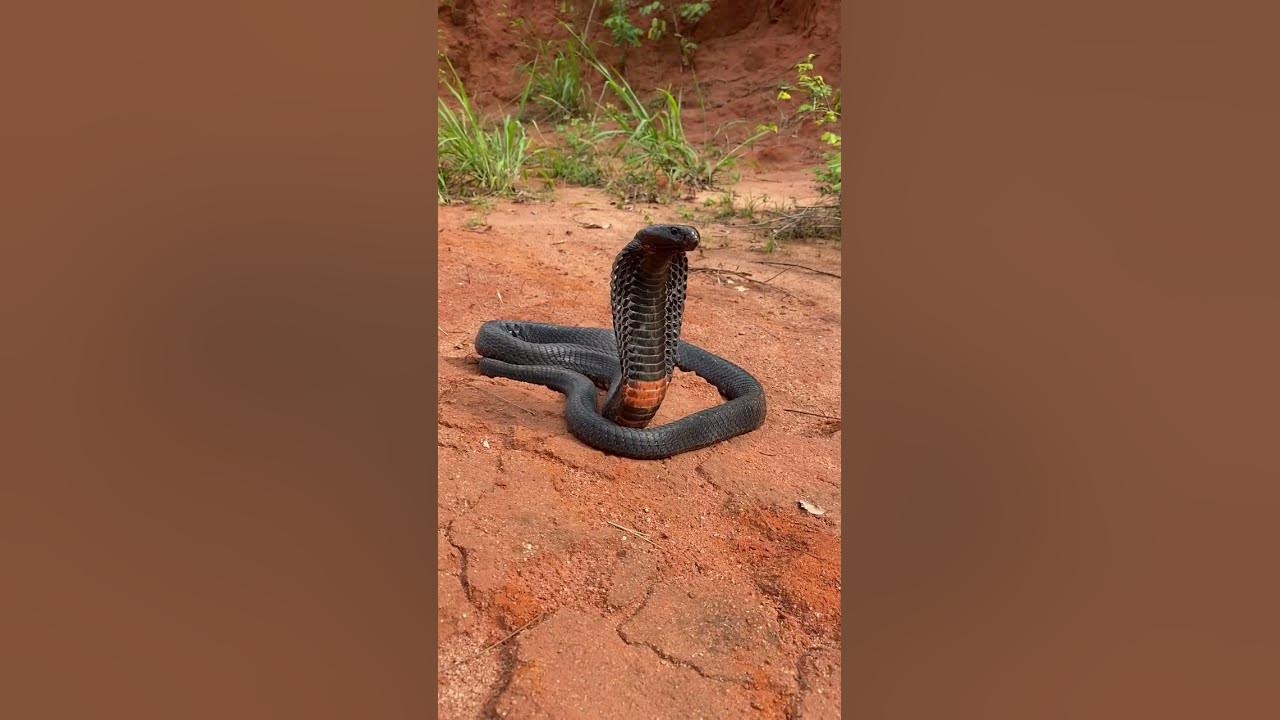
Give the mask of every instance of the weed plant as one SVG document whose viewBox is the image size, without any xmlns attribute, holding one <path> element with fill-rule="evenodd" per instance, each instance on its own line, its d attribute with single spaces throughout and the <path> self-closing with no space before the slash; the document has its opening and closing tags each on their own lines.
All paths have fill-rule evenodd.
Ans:
<svg viewBox="0 0 1280 720">
<path fill-rule="evenodd" d="M 761 126 L 753 133 L 732 147 L 712 142 L 700 147 L 690 142 L 685 132 L 682 98 L 668 90 L 658 90 L 658 103 L 652 108 L 641 99 L 627 80 L 594 55 L 587 47 L 581 46 L 586 60 L 603 79 L 604 87 L 616 102 L 605 103 L 604 113 L 622 132 L 623 141 L 614 152 L 622 160 L 623 170 L 615 186 L 626 199 L 668 200 L 682 190 L 689 190 L 714 186 L 721 174 L 731 169 L 744 151 L 762 137 L 777 130 L 776 126 Z M 715 139 L 723 135 L 728 125 L 716 130 Z"/>
<path fill-rule="evenodd" d="M 554 50 L 550 42 L 539 42 L 534 60 L 521 68 L 521 72 L 527 76 L 526 84 L 520 99 L 521 108 L 527 108 L 521 115 L 530 115 L 538 119 L 556 121 L 585 117 L 590 103 L 590 88 L 585 78 L 586 67 L 575 43 L 569 41 L 562 49 Z"/>
<path fill-rule="evenodd" d="M 438 134 L 439 165 L 438 170 L 438 200 L 445 203 L 453 196 L 490 195 L 508 195 L 514 192 L 516 183 L 522 178 L 525 166 L 532 154 L 528 135 L 519 120 L 508 115 L 488 129 L 467 93 L 464 85 L 451 66 L 452 78 L 445 78 L 444 83 L 454 101 L 455 109 L 443 97 L 438 100 L 439 129 Z"/>
</svg>

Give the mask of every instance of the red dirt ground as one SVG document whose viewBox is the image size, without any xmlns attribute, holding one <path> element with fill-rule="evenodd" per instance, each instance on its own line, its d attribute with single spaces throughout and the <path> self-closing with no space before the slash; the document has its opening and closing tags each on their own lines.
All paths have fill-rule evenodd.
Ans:
<svg viewBox="0 0 1280 720">
<path fill-rule="evenodd" d="M 799 268 L 765 264 L 780 262 L 841 274 L 838 242 L 792 241 L 773 254 L 763 252 L 763 239 L 746 228 L 719 223 L 700 202 L 715 191 L 681 204 L 619 207 L 599 190 L 559 187 L 550 201 L 441 207 L 439 238 L 439 541 L 440 717 L 454 720 L 481 718 L 835 718 L 839 716 L 840 581 L 840 286 L 837 278 Z M 765 387 L 770 411 L 764 427 L 747 435 L 664 461 L 635 461 L 606 455 L 581 444 L 564 427 L 562 395 L 545 388 L 480 376 L 472 340 L 484 320 L 509 319 L 610 327 L 608 278 L 611 260 L 637 229 L 651 222 L 679 222 L 699 226 L 704 243 L 692 256 L 683 337 L 752 371 Z M 785 78 L 795 49 L 825 38 L 824 48 L 834 47 L 836 2 L 799 2 L 713 3 L 726 24 L 752 9 L 752 20 L 726 36 L 701 40 L 702 83 L 716 85 L 718 65 L 735 53 L 757 52 L 765 66 L 750 74 L 763 83 L 768 71 Z M 809 170 L 817 161 L 786 148 L 813 144 L 800 136 L 762 148 L 734 192 L 775 202 L 814 198 Z M 512 68 L 493 2 L 459 2 L 469 45 L 456 51 L 473 87 L 485 84 L 474 72 L 481 60 Z M 715 390 L 695 375 L 678 372 L 655 426 L 721 401 Z M 716 92 L 731 94 L 747 80 L 726 74 Z M 511 15 L 557 3 L 511 2 Z M 446 35 L 462 36 L 444 9 L 440 21 Z M 802 499 L 827 510 L 818 517 L 799 508 Z M 494 75 L 486 90 L 502 99 L 503 88 Z"/>
</svg>

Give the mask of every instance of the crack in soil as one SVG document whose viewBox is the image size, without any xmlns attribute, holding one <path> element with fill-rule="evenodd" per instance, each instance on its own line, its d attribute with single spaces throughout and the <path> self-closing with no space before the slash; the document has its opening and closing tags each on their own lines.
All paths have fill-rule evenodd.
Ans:
<svg viewBox="0 0 1280 720">
<path fill-rule="evenodd" d="M 691 669 L 702 678 L 716 682 L 750 687 L 750 683 L 739 678 L 728 677 L 706 672 L 703 668 L 694 663 L 677 658 L 665 652 L 650 642 L 632 639 L 627 636 L 624 626 L 638 615 L 648 604 L 655 593 L 659 583 L 656 578 L 651 584 L 644 599 L 630 616 L 618 623 L 615 629 L 620 639 L 629 646 L 647 648 L 661 659 L 675 666 Z"/>
<path fill-rule="evenodd" d="M 497 711 L 497 706 L 501 699 L 509 689 L 513 681 L 517 664 L 518 644 L 513 642 L 502 646 L 499 650 L 498 660 L 499 666 L 499 676 L 486 700 L 478 713 L 478 717 L 488 719 L 501 717 Z"/>
<path fill-rule="evenodd" d="M 474 592 L 469 577 L 469 565 L 468 550 L 453 539 L 453 525 L 461 515 L 457 515 L 445 528 L 445 539 L 459 554 L 459 580 L 462 585 L 468 601 L 477 612 L 481 611 L 474 597 Z"/>
<path fill-rule="evenodd" d="M 725 495 L 731 498 L 735 495 L 718 483 L 709 471 L 705 469 L 705 462 L 698 464 L 694 469 L 695 473 L 704 480 L 716 490 Z"/>
<path fill-rule="evenodd" d="M 488 697 L 479 711 L 478 716 L 487 720 L 491 718 L 502 718 L 497 711 L 497 706 L 510 687 L 519 664 L 518 653 L 520 641 L 513 635 L 502 641 L 498 656 L 499 674 Z M 516 632 L 522 632 L 536 628 L 552 615 L 552 612 L 546 612 L 535 621 Z"/>
</svg>

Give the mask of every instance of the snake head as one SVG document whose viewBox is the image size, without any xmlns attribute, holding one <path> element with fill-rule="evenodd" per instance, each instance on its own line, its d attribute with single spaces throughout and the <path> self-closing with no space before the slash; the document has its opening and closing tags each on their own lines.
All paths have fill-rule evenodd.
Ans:
<svg viewBox="0 0 1280 720">
<path fill-rule="evenodd" d="M 688 252 L 697 248 L 700 240 L 699 233 L 695 227 L 683 225 L 650 225 L 636 233 L 635 238 L 647 250 L 661 252 Z"/>
</svg>

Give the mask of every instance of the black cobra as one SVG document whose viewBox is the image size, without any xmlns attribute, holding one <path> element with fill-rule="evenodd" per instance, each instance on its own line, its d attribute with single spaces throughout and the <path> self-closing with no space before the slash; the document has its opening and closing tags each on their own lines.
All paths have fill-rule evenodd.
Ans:
<svg viewBox="0 0 1280 720">
<path fill-rule="evenodd" d="M 604 452 L 639 459 L 658 459 L 701 448 L 759 428 L 766 416 L 765 392 L 757 380 L 742 368 L 680 339 L 688 274 L 687 252 L 696 248 L 700 237 L 693 226 L 655 225 L 640 230 L 614 261 L 611 280 L 614 331 L 516 321 L 489 321 L 481 327 L 475 342 L 482 374 L 544 385 L 566 394 L 566 418 L 570 431 L 583 442 Z M 653 429 L 646 427 L 657 412 L 676 368 L 699 375 L 718 389 L 726 402 Z M 597 387 L 609 390 L 602 408 L 597 409 Z"/>
</svg>

